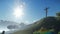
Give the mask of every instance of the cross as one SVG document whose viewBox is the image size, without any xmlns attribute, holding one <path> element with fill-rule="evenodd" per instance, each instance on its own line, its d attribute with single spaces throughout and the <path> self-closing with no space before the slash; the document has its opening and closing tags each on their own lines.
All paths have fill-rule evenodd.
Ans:
<svg viewBox="0 0 60 34">
<path fill-rule="evenodd" d="M 46 17 L 47 19 L 48 8 L 45 8 L 46 13 Z"/>
</svg>

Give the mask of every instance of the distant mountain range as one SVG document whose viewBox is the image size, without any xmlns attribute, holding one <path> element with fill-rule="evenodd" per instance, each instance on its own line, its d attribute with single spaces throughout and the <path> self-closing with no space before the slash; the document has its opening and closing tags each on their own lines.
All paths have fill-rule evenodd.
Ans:
<svg viewBox="0 0 60 34">
<path fill-rule="evenodd" d="M 0 31 L 6 30 L 4 31 L 15 29 L 24 29 L 26 25 L 24 23 L 20 23 L 20 24 L 15 22 L 9 21 L 0 20 Z"/>
</svg>

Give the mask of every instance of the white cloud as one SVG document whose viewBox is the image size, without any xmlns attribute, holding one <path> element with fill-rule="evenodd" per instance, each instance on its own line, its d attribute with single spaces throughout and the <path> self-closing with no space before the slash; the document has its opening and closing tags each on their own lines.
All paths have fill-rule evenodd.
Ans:
<svg viewBox="0 0 60 34">
<path fill-rule="evenodd" d="M 39 20 L 37 19 L 38 20 L 33 20 L 33 23 Z"/>
<path fill-rule="evenodd" d="M 0 29 L 0 32 L 5 31 L 11 31 L 8 29 Z"/>
<path fill-rule="evenodd" d="M 31 24 L 29 21 L 24 21 L 24 24 L 28 25 Z"/>
</svg>

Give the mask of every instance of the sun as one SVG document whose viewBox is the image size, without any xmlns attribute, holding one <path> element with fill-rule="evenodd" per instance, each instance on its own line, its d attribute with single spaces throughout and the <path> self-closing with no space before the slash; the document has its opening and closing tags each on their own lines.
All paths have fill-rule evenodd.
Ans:
<svg viewBox="0 0 60 34">
<path fill-rule="evenodd" d="M 18 6 L 15 8 L 13 13 L 16 18 L 21 18 L 24 14 L 23 9 L 23 5 L 19 5 L 21 6 Z"/>
</svg>

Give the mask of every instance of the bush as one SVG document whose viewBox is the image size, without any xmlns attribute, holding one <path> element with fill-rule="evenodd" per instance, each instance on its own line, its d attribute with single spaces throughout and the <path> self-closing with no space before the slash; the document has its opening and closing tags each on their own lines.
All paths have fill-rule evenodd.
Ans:
<svg viewBox="0 0 60 34">
<path fill-rule="evenodd" d="M 36 31 L 34 32 L 32 33 L 34 34 L 39 34 L 41 33 Z"/>
</svg>

